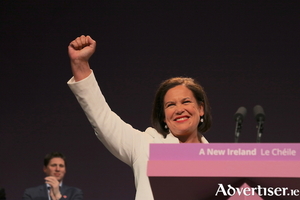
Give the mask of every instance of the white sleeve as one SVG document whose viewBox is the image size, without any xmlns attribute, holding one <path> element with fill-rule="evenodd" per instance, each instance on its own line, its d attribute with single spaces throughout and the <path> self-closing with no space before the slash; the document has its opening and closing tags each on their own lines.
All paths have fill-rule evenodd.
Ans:
<svg viewBox="0 0 300 200">
<path fill-rule="evenodd" d="M 94 130 L 98 138 L 106 147 L 111 153 L 122 161 L 131 166 L 135 160 L 138 155 L 142 142 L 140 141 L 152 136 L 145 133 L 135 129 L 129 124 L 125 123 L 122 119 L 111 110 L 102 94 L 95 77 L 93 71 L 88 77 L 76 83 L 72 77 L 68 82 L 70 88 L 76 97 L 79 103 L 84 111 Z"/>
</svg>

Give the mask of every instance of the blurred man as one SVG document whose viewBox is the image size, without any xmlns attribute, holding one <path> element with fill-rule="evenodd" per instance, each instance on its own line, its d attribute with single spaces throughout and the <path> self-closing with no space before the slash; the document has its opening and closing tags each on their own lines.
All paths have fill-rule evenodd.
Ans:
<svg viewBox="0 0 300 200">
<path fill-rule="evenodd" d="M 66 159 L 64 155 L 58 152 L 52 152 L 54 153 L 47 154 L 44 159 L 44 165 L 43 170 L 46 175 L 45 180 L 45 184 L 39 186 L 26 189 L 23 196 L 22 200 L 60 200 L 58 199 L 65 200 L 83 200 L 83 194 L 81 190 L 77 188 L 64 185 L 62 182 L 66 172 Z"/>
</svg>

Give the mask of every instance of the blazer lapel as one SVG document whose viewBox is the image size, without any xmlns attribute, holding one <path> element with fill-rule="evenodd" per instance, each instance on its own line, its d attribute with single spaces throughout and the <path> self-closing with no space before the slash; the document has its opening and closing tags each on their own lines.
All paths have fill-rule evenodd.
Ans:
<svg viewBox="0 0 300 200">
<path fill-rule="evenodd" d="M 62 187 L 61 185 L 60 190 L 62 197 L 62 199 L 67 199 L 67 196 L 65 192 L 66 192 L 66 185 L 65 187 L 62 183 Z"/>
<path fill-rule="evenodd" d="M 38 195 L 44 198 L 47 198 L 48 200 L 48 190 L 46 184 L 44 184 L 40 186 L 39 191 L 40 194 Z"/>
</svg>

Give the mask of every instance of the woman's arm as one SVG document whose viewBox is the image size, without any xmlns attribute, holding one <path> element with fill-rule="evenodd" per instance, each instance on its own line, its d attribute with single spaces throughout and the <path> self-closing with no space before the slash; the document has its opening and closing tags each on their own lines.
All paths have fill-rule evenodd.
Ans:
<svg viewBox="0 0 300 200">
<path fill-rule="evenodd" d="M 67 83 L 74 94 L 85 113 L 99 139 L 108 149 L 111 153 L 121 160 L 131 166 L 139 152 L 137 149 L 141 148 L 141 140 L 148 135 L 135 129 L 129 124 L 125 123 L 119 116 L 112 112 L 103 95 L 92 71 L 88 63 L 88 60 L 95 50 L 96 42 L 89 37 L 81 36 L 70 43 L 69 48 L 69 54 L 71 61 L 72 72 L 73 72 L 74 77 Z"/>
</svg>

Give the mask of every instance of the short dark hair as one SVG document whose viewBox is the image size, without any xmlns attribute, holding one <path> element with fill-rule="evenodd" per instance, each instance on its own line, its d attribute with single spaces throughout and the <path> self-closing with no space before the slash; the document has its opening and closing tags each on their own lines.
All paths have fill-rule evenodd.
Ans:
<svg viewBox="0 0 300 200">
<path fill-rule="evenodd" d="M 48 154 L 47 154 L 44 159 L 44 166 L 47 167 L 49 163 L 52 158 L 62 158 L 64 160 L 65 164 L 66 167 L 66 158 L 62 153 L 58 152 L 52 152 Z"/>
<path fill-rule="evenodd" d="M 202 134 L 206 132 L 210 129 L 212 122 L 211 110 L 207 96 L 203 88 L 197 81 L 192 78 L 188 77 L 175 77 L 164 81 L 161 83 L 156 93 L 153 106 L 152 113 L 152 126 L 161 134 L 166 137 L 169 132 L 169 130 L 165 127 L 166 123 L 164 121 L 165 117 L 164 108 L 164 98 L 169 89 L 179 85 L 183 85 L 190 89 L 197 101 L 198 105 L 203 105 L 204 111 L 203 122 L 198 123 L 198 134 Z"/>
</svg>

